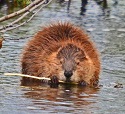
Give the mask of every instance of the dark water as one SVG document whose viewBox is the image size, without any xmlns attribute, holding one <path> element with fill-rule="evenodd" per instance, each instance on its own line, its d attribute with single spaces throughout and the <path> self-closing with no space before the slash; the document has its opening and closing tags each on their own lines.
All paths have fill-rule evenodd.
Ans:
<svg viewBox="0 0 125 114">
<path fill-rule="evenodd" d="M 39 12 L 31 22 L 26 25 L 12 31 L 4 33 L 5 40 L 3 43 L 3 47 L 0 51 L 0 114 L 29 114 L 52 113 L 58 113 L 88 114 L 125 114 L 125 37 L 125 0 L 118 0 L 118 4 L 114 4 L 115 0 L 108 0 L 108 8 L 104 10 L 101 6 L 96 4 L 95 0 L 89 0 L 86 9 L 85 15 L 80 15 L 81 0 L 72 0 L 71 5 L 68 12 L 67 9 L 67 2 L 60 4 L 55 1 L 50 5 Z M 25 44 L 38 30 L 44 26 L 48 25 L 48 23 L 59 20 L 66 21 L 70 21 L 75 24 L 86 30 L 96 44 L 98 49 L 101 53 L 102 67 L 102 71 L 100 75 L 100 84 L 104 86 L 99 89 L 90 88 L 70 87 L 61 85 L 57 88 L 51 88 L 47 85 L 43 85 L 38 87 L 33 86 L 31 87 L 24 87 L 20 86 L 20 77 L 12 77 L 4 76 L 3 73 L 10 72 L 15 72 L 19 73 L 21 68 L 20 65 L 20 58 L 22 49 Z M 124 88 L 115 88 L 113 87 L 119 83 L 122 84 Z"/>
</svg>

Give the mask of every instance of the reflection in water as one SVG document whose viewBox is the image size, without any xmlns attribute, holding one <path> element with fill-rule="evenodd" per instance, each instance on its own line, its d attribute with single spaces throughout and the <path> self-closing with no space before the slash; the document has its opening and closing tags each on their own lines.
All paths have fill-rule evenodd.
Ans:
<svg viewBox="0 0 125 114">
<path fill-rule="evenodd" d="M 71 0 L 69 0 L 68 3 L 67 11 L 68 10 L 69 10 L 71 2 Z"/>
<path fill-rule="evenodd" d="M 88 2 L 88 0 L 81 0 L 81 10 L 80 14 L 83 15 L 84 15 L 84 14 L 86 11 L 86 6 Z"/>
<path fill-rule="evenodd" d="M 80 15 L 84 15 L 84 14 L 86 11 L 86 6 L 88 2 L 88 0 L 81 0 L 81 4 Z M 68 0 L 67 2 L 68 2 L 67 9 L 69 12 L 70 8 L 70 7 L 72 0 Z M 60 3 L 60 5 L 61 5 L 67 1 L 65 0 L 58 0 L 56 1 Z"/>
<path fill-rule="evenodd" d="M 57 0 L 57 1 L 61 6 L 65 4 L 66 2 L 67 4 L 67 10 L 71 9 L 70 8 L 71 2 L 71 0 L 65 1 L 67 0 Z"/>
<path fill-rule="evenodd" d="M 96 95 L 99 90 L 98 89 L 85 87 L 86 88 L 80 87 L 74 87 L 67 85 L 61 85 L 57 88 L 50 88 L 50 87 L 46 85 L 41 85 L 43 86 L 31 86 L 31 90 L 24 93 L 24 97 L 27 98 L 32 99 L 33 105 L 32 107 L 37 107 L 39 106 L 42 110 L 44 107 L 44 110 L 49 109 L 50 109 L 54 106 L 61 107 L 61 109 L 58 108 L 57 110 L 55 107 L 55 111 L 58 110 L 58 112 L 62 112 L 60 111 L 64 110 L 63 112 L 69 111 L 71 113 L 77 112 L 79 111 L 84 112 L 82 111 L 89 112 L 92 110 L 85 110 L 85 107 L 89 107 L 90 105 L 90 108 L 93 103 L 96 103 L 96 99 L 97 95 Z M 75 110 L 73 109 L 76 108 Z M 84 110 L 81 110 L 82 109 Z"/>
<path fill-rule="evenodd" d="M 104 14 L 105 15 L 109 15 L 110 14 L 110 10 L 108 8 L 108 4 L 107 0 L 95 0 L 97 4 L 102 6 L 102 10 Z M 85 15 L 86 9 L 86 5 L 88 4 L 88 0 L 81 0 L 81 8 L 80 15 Z M 115 0 L 114 3 L 115 4 L 119 3 Z M 67 4 L 70 4 L 71 0 L 69 0 L 69 3 Z M 70 5 L 67 6 L 70 7 Z M 69 8 L 68 7 L 68 9 L 69 9 Z"/>
<path fill-rule="evenodd" d="M 109 16 L 110 14 L 110 9 L 109 9 L 107 0 L 95 0 L 98 5 L 100 5 L 103 12 L 103 15 Z"/>
<path fill-rule="evenodd" d="M 103 0 L 103 7 L 104 9 L 108 7 L 107 0 Z"/>
</svg>

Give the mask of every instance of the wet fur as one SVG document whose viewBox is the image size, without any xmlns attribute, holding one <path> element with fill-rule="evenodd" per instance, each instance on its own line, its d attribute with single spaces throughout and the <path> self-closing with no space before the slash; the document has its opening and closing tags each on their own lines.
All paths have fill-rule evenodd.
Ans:
<svg viewBox="0 0 125 114">
<path fill-rule="evenodd" d="M 22 63 L 22 73 L 25 74 L 32 75 L 40 77 L 48 77 L 53 78 L 51 77 L 55 76 L 60 80 L 66 81 L 66 78 L 64 75 L 64 69 L 71 68 L 72 71 L 73 69 L 73 75 L 70 80 L 77 83 L 81 82 L 85 82 L 87 85 L 94 86 L 98 84 L 99 75 L 100 71 L 100 62 L 98 53 L 94 45 L 86 33 L 79 28 L 69 23 L 59 23 L 57 24 L 53 24 L 49 26 L 44 28 L 40 31 L 29 41 L 24 49 L 23 55 L 21 63 Z M 68 57 L 67 58 L 65 64 L 64 63 L 64 58 Z M 27 79 L 23 78 L 24 81 L 27 81 Z M 68 60 L 69 64 L 66 64 Z M 28 79 L 28 80 L 32 80 L 33 79 Z M 70 65 L 66 67 L 66 65 Z M 70 67 L 75 66 L 72 68 Z"/>
</svg>

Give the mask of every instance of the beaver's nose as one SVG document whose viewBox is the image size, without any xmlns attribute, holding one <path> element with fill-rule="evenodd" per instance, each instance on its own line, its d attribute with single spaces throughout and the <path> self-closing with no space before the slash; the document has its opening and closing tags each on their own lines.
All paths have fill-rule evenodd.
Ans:
<svg viewBox="0 0 125 114">
<path fill-rule="evenodd" d="M 73 72 L 71 71 L 65 71 L 64 74 L 66 78 L 70 78 L 73 74 Z"/>
</svg>

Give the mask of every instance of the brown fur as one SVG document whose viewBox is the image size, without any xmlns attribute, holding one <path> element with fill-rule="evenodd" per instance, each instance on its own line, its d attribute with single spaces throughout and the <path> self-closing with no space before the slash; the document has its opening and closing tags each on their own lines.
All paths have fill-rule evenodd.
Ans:
<svg viewBox="0 0 125 114">
<path fill-rule="evenodd" d="M 98 53 L 94 45 L 90 40 L 87 34 L 79 28 L 69 23 L 59 23 L 57 24 L 53 24 L 48 27 L 43 28 L 43 30 L 39 31 L 28 43 L 24 50 L 23 56 L 22 59 L 22 73 L 25 74 L 32 75 L 40 77 L 40 76 L 47 77 L 51 77 L 55 76 L 60 80 L 66 81 L 66 77 L 64 76 L 64 72 L 65 70 L 74 72 L 70 79 L 71 81 L 80 83 L 79 82 L 83 81 L 88 85 L 92 86 L 97 85 L 99 77 L 100 69 L 100 62 Z"/>
<path fill-rule="evenodd" d="M 3 43 L 4 38 L 0 38 L 0 48 L 2 48 L 2 41 Z"/>
</svg>

